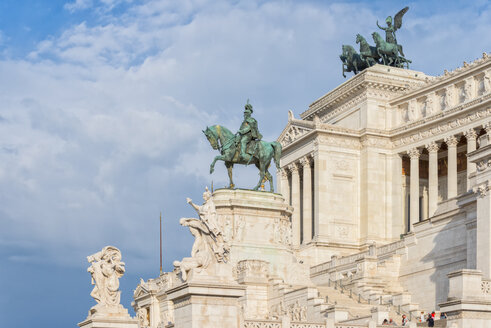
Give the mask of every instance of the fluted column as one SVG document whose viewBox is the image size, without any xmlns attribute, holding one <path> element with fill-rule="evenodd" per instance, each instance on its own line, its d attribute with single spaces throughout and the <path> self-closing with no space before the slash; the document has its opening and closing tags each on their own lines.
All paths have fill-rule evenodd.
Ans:
<svg viewBox="0 0 491 328">
<path fill-rule="evenodd" d="M 447 199 L 453 198 L 457 196 L 457 147 L 458 141 L 455 136 L 451 136 L 444 139 L 447 145 L 448 151 L 448 158 L 447 187 Z"/>
<path fill-rule="evenodd" d="M 420 151 L 416 148 L 412 148 L 408 153 L 410 160 L 410 223 L 409 230 L 412 231 L 413 229 L 413 224 L 419 222 L 419 163 Z"/>
<path fill-rule="evenodd" d="M 475 130 L 474 129 L 470 129 L 464 133 L 465 137 L 467 141 L 467 154 L 468 154 L 473 151 L 476 150 L 476 142 L 477 134 Z M 467 186 L 466 190 L 470 190 L 471 188 L 471 183 L 469 177 L 471 174 L 475 174 L 476 170 L 476 164 L 471 162 L 469 157 L 467 157 Z"/>
<path fill-rule="evenodd" d="M 298 246 L 300 243 L 300 183 L 300 179 L 298 170 L 298 166 L 295 164 L 290 164 L 288 167 L 291 173 L 292 181 L 292 194 L 291 192 L 292 198 L 291 203 L 293 207 L 292 222 L 292 234 L 293 238 L 292 242 L 294 246 Z"/>
<path fill-rule="evenodd" d="M 310 156 L 307 156 L 301 159 L 301 163 L 303 167 L 303 243 L 307 243 L 311 241 L 312 237 L 312 181 L 310 160 Z"/>
<path fill-rule="evenodd" d="M 429 217 L 433 216 L 437 208 L 438 200 L 438 155 L 439 145 L 435 142 L 426 145 L 429 155 L 428 190 L 428 211 Z"/>
<path fill-rule="evenodd" d="M 290 194 L 288 176 L 288 172 L 286 168 L 282 168 L 280 171 L 280 180 L 281 178 L 280 187 L 280 191 L 284 198 L 286 203 L 289 204 L 290 204 Z"/>
</svg>

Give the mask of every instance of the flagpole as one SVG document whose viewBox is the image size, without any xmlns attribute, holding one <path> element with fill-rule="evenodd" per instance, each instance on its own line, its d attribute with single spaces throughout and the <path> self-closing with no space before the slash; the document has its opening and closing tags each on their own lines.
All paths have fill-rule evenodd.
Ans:
<svg viewBox="0 0 491 328">
<path fill-rule="evenodd" d="M 162 216 L 160 212 L 160 274 L 162 274 Z"/>
</svg>

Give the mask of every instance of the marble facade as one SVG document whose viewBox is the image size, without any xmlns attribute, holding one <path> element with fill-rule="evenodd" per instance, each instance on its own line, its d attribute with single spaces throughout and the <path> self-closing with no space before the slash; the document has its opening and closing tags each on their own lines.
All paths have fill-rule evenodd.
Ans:
<svg viewBox="0 0 491 328">
<path fill-rule="evenodd" d="M 297 119 L 290 110 L 287 125 L 278 138 L 283 147 L 280 169 L 277 173 L 277 194 L 244 190 L 215 190 L 212 196 L 215 228 L 203 233 L 222 237 L 206 239 L 213 254 L 218 239 L 223 238 L 219 248 L 227 251 L 227 256 L 205 262 L 197 260 L 184 279 L 179 260 L 175 270 L 140 283 L 135 290 L 133 304 L 140 327 L 162 328 L 166 327 L 319 328 L 376 327 L 385 318 L 393 318 L 398 324 L 403 313 L 410 319 L 412 328 L 421 320 L 421 313 L 446 311 L 448 319 L 440 322 L 440 327 L 491 327 L 491 84 L 491 59 L 484 53 L 482 58 L 435 78 L 416 71 L 376 65 L 361 72 L 314 102 Z"/>
</svg>

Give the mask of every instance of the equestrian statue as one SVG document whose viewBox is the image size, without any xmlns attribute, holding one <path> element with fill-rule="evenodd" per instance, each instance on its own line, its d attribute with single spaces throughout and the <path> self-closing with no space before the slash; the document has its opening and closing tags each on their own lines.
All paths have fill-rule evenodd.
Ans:
<svg viewBox="0 0 491 328">
<path fill-rule="evenodd" d="M 279 163 L 282 149 L 281 144 L 275 141 L 271 142 L 262 141 L 262 135 L 259 133 L 257 121 L 252 117 L 253 109 L 252 105 L 247 101 L 244 111 L 244 119 L 240 127 L 238 132 L 234 134 L 224 126 L 219 125 L 215 125 L 208 127 L 203 131 L 213 149 L 217 150 L 221 153 L 214 158 L 210 166 L 210 174 L 213 173 L 215 164 L 219 160 L 224 161 L 230 181 L 229 188 L 235 188 L 232 176 L 233 164 L 240 164 L 245 165 L 254 164 L 259 170 L 260 179 L 253 190 L 258 190 L 266 180 L 270 182 L 270 191 L 274 193 L 273 179 L 268 170 L 272 159 L 274 160 L 277 169 L 279 169 Z"/>
<path fill-rule="evenodd" d="M 405 7 L 397 13 L 394 17 L 390 16 L 386 17 L 386 27 L 380 26 L 377 20 L 377 27 L 385 32 L 385 40 L 376 32 L 371 33 L 376 46 L 370 46 L 366 40 L 361 34 L 357 34 L 355 43 L 360 44 L 360 53 L 356 52 L 353 47 L 346 45 L 342 46 L 343 53 L 339 56 L 342 62 L 342 73 L 345 78 L 345 72 L 353 72 L 355 75 L 359 72 L 368 67 L 379 64 L 401 68 L 408 68 L 411 61 L 405 58 L 402 45 L 398 44 L 395 32 L 402 27 L 402 19 L 404 15 L 409 9 L 409 7 Z"/>
</svg>

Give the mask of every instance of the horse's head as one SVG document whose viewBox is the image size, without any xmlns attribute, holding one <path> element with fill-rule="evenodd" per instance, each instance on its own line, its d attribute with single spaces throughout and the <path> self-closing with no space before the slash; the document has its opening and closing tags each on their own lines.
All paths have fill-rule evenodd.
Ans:
<svg viewBox="0 0 491 328">
<path fill-rule="evenodd" d="M 374 32 L 373 31 L 372 36 L 375 42 L 376 43 L 378 44 L 382 40 L 380 35 L 376 32 Z"/>
<path fill-rule="evenodd" d="M 217 150 L 218 148 L 218 146 L 217 137 L 212 128 L 207 127 L 206 130 L 202 131 L 204 133 L 213 149 Z"/>
<path fill-rule="evenodd" d="M 363 36 L 362 36 L 359 34 L 357 34 L 356 37 L 356 42 L 357 44 L 363 41 Z"/>
</svg>

